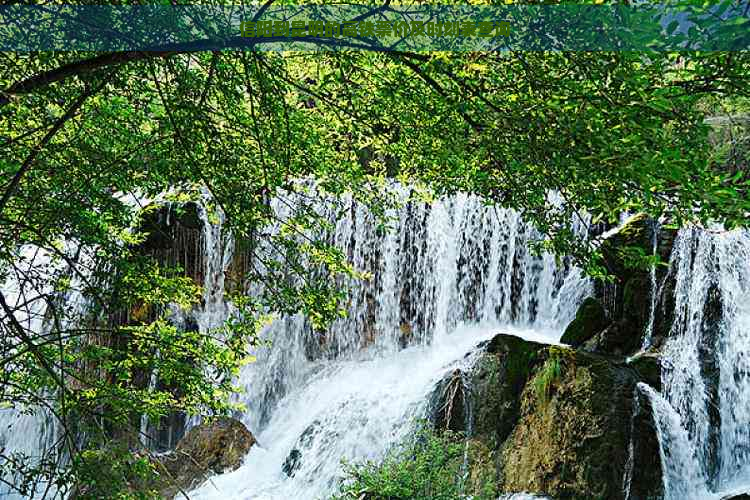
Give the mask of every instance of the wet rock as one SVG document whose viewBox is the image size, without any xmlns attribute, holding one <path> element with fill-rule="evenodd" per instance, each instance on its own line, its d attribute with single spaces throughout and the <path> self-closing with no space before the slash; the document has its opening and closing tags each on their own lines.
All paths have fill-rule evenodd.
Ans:
<svg viewBox="0 0 750 500">
<path fill-rule="evenodd" d="M 561 339 L 562 343 L 568 344 L 574 347 L 578 347 L 598 333 L 606 327 L 608 322 L 605 309 L 597 299 L 589 296 L 579 307 L 575 318 L 567 327 Z"/>
<path fill-rule="evenodd" d="M 515 491 L 528 491 L 546 494 L 556 498 L 596 498 L 623 499 L 623 476 L 629 456 L 635 388 L 639 378 L 637 373 L 623 364 L 603 357 L 553 346 L 549 348 L 549 357 L 543 366 L 535 372 L 524 388 L 521 398 L 520 420 L 500 450 L 499 467 L 501 490 L 508 493 Z M 643 445 L 639 446 L 638 451 L 652 449 L 658 444 L 654 430 L 642 432 Z M 640 477 L 634 478 L 638 491 L 646 491 L 650 499 L 654 489 L 659 487 L 660 480 L 650 485 Z M 641 463 L 641 456 L 635 456 L 635 463 Z"/>
<path fill-rule="evenodd" d="M 435 428 L 441 430 L 449 430 L 459 432 L 467 432 L 467 426 L 466 395 L 464 390 L 463 373 L 457 369 L 444 377 L 436 386 L 430 398 L 431 419 Z"/>
<path fill-rule="evenodd" d="M 160 476 L 156 487 L 164 497 L 171 498 L 178 493 L 194 488 L 207 479 L 209 476 L 235 470 L 241 465 L 244 458 L 256 441 L 251 432 L 238 420 L 223 417 L 194 427 L 181 439 L 174 451 L 160 456 L 156 465 Z"/>
<path fill-rule="evenodd" d="M 303 454 L 313 446 L 315 442 L 324 447 L 329 443 L 336 441 L 339 437 L 337 433 L 326 431 L 322 429 L 320 420 L 316 419 L 301 433 L 294 445 L 282 464 L 282 471 L 289 477 L 293 477 L 302 465 Z"/>
<path fill-rule="evenodd" d="M 652 268 L 640 259 L 654 254 L 654 233 L 657 229 L 655 254 L 662 263 L 669 261 L 677 231 L 670 227 L 661 226 L 642 213 L 629 219 L 618 231 L 605 239 L 601 246 L 605 267 L 615 278 L 613 282 L 599 280 L 595 284 L 595 295 L 604 305 L 610 319 L 619 325 L 613 328 L 603 336 L 587 346 L 587 350 L 608 354 L 632 355 L 640 349 L 650 320 L 652 293 L 656 293 L 654 323 L 651 333 L 651 345 L 660 346 L 673 321 L 674 309 L 674 277 L 669 275 L 668 266 L 658 265 L 655 270 L 656 288 L 652 284 Z"/>
<path fill-rule="evenodd" d="M 645 378 L 621 359 L 579 351 L 565 347 L 539 344 L 508 335 L 498 335 L 485 345 L 472 370 L 464 375 L 469 384 L 465 395 L 471 418 L 471 442 L 483 451 L 477 464 L 469 463 L 469 476 L 475 473 L 485 477 L 494 466 L 495 484 L 499 493 L 528 492 L 558 498 L 603 498 L 619 500 L 624 498 L 624 472 L 628 463 L 636 463 L 630 481 L 633 499 L 658 498 L 661 493 L 661 472 L 658 442 L 647 402 L 641 404 L 636 385 Z"/>
<path fill-rule="evenodd" d="M 607 328 L 584 343 L 581 347 L 584 350 L 589 352 L 622 356 L 635 352 L 640 348 L 642 340 L 641 332 L 626 320 L 620 320 L 611 324 Z"/>
<path fill-rule="evenodd" d="M 293 477 L 296 472 L 300 467 L 302 462 L 302 455 L 301 451 L 295 448 L 296 449 L 292 449 L 286 458 L 282 466 L 282 471 L 289 477 Z"/>
<path fill-rule="evenodd" d="M 719 467 L 720 432 L 721 424 L 719 385 L 720 385 L 720 353 L 719 340 L 722 327 L 723 311 L 723 303 L 720 289 L 717 284 L 712 284 L 708 290 L 703 309 L 703 315 L 701 325 L 701 341 L 698 347 L 701 376 L 705 384 L 705 389 L 708 400 L 706 410 L 710 424 L 708 437 L 707 464 L 709 477 L 714 477 Z"/>
<path fill-rule="evenodd" d="M 646 500 L 663 498 L 663 475 L 660 454 L 660 446 L 654 421 L 653 411 L 650 399 L 639 390 L 633 395 L 637 398 L 635 412 L 632 416 L 632 429 L 631 442 L 633 446 L 632 463 L 627 465 L 631 472 L 629 487 L 629 500 Z"/>
<path fill-rule="evenodd" d="M 739 494 L 734 494 L 722 497 L 721 500 L 750 500 L 750 493 L 743 493 Z"/>
<path fill-rule="evenodd" d="M 142 210 L 139 231 L 147 235 L 145 240 L 139 244 L 136 253 L 151 257 L 164 267 L 178 267 L 182 269 L 185 276 L 191 277 L 197 284 L 203 284 L 202 225 L 198 205 L 192 202 L 181 205 L 171 204 L 162 206 L 150 205 Z"/>
<path fill-rule="evenodd" d="M 649 352 L 638 355 L 630 360 L 630 365 L 640 376 L 642 380 L 657 390 L 660 390 L 661 386 L 661 357 L 656 353 Z"/>
<path fill-rule="evenodd" d="M 602 242 L 601 249 L 605 264 L 610 273 L 617 277 L 619 282 L 624 284 L 637 270 L 633 268 L 628 258 L 629 249 L 636 249 L 650 254 L 653 250 L 651 239 L 652 223 L 646 214 L 641 213 L 630 217 L 618 230 Z"/>
<path fill-rule="evenodd" d="M 651 282 L 650 273 L 645 272 L 636 274 L 628 279 L 625 283 L 623 289 L 623 319 L 631 325 L 637 330 L 644 328 L 647 324 L 650 316 L 651 300 Z"/>
<path fill-rule="evenodd" d="M 494 337 L 486 346 L 486 352 L 475 364 L 470 376 L 471 400 L 474 420 L 473 425 L 475 433 L 498 442 L 504 441 L 513 429 L 519 417 L 520 407 L 520 394 L 535 367 L 544 362 L 547 352 L 546 345 L 527 341 L 511 335 L 500 334 Z"/>
</svg>

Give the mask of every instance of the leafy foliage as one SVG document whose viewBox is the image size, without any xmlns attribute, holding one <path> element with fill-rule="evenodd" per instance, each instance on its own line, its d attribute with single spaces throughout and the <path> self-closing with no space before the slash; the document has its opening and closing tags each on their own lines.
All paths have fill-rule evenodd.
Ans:
<svg viewBox="0 0 750 500">
<path fill-rule="evenodd" d="M 467 495 L 467 473 L 464 462 L 467 445 L 460 434 L 447 431 L 438 433 L 423 424 L 406 443 L 391 452 L 380 462 L 369 461 L 355 464 L 345 463 L 345 477 L 338 494 L 332 498 L 339 500 L 352 499 L 385 500 L 408 499 L 413 500 L 474 498 L 479 499 L 498 497 L 490 479 L 484 478 L 487 482 L 479 487 L 480 495 Z"/>
</svg>

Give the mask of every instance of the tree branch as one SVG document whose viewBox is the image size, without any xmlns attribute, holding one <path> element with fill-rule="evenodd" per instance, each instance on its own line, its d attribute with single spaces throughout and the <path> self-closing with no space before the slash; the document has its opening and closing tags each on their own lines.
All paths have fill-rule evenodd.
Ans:
<svg viewBox="0 0 750 500">
<path fill-rule="evenodd" d="M 68 109 L 55 123 L 42 139 L 31 151 L 10 182 L 4 193 L 0 201 L 0 214 L 2 213 L 6 205 L 17 189 L 22 178 L 31 167 L 38 155 L 41 151 L 64 125 L 70 119 L 76 114 L 87 98 L 100 90 L 110 78 L 104 78 L 98 86 L 89 88 L 81 94 L 78 98 Z"/>
</svg>

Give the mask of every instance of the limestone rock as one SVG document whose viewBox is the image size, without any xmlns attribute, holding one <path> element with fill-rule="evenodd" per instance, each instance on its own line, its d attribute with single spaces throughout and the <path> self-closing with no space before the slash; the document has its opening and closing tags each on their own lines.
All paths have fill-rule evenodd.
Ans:
<svg viewBox="0 0 750 500">
<path fill-rule="evenodd" d="M 500 451 L 500 489 L 505 492 L 528 491 L 546 494 L 556 498 L 596 498 L 623 499 L 623 479 L 629 457 L 633 413 L 635 386 L 639 380 L 638 375 L 623 364 L 595 355 L 552 347 L 548 360 L 543 367 L 534 374 L 523 390 L 519 422 Z M 647 497 L 655 496 L 661 482 L 643 478 L 642 473 L 652 473 L 641 469 L 642 458 L 636 455 L 633 482 L 639 491 L 646 491 Z M 643 441 L 638 450 L 654 449 L 656 436 L 653 430 L 637 437 Z"/>
<path fill-rule="evenodd" d="M 251 448 L 256 442 L 255 437 L 240 421 L 230 418 L 218 418 L 213 421 L 201 424 L 191 429 L 180 441 L 174 451 L 160 456 L 157 466 L 160 476 L 157 488 L 164 497 L 171 498 L 181 491 L 186 491 L 197 486 L 213 474 L 219 474 L 237 469 Z"/>
<path fill-rule="evenodd" d="M 629 463 L 634 463 L 630 485 L 632 499 L 660 498 L 661 493 L 661 468 L 658 442 L 649 403 L 635 388 L 653 374 L 643 375 L 623 359 L 526 341 L 517 337 L 501 334 L 485 344 L 472 369 L 461 374 L 466 384 L 463 396 L 470 421 L 460 429 L 468 433 L 472 447 L 482 451 L 481 460 L 469 462 L 469 477 L 478 474 L 485 478 L 493 471 L 498 493 L 528 492 L 557 498 L 576 499 L 602 498 L 620 500 L 624 498 L 623 488 Z M 457 414 L 443 415 L 443 422 L 457 419 Z"/>
</svg>

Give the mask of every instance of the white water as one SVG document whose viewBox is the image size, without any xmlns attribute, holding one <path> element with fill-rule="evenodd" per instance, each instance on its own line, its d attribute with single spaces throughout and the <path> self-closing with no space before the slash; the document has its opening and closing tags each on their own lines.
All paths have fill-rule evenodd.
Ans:
<svg viewBox="0 0 750 500">
<path fill-rule="evenodd" d="M 526 246 L 536 235 L 514 212 L 487 208 L 476 198 L 461 196 L 428 205 L 410 204 L 389 214 L 394 222 L 391 232 L 378 234 L 374 217 L 358 204 L 350 206 L 344 217 L 337 217 L 331 240 L 345 250 L 357 269 L 373 273 L 371 281 L 354 284 L 348 318 L 337 321 L 323 339 L 315 336 L 300 316 L 277 320 L 265 333 L 274 343 L 256 353 L 259 362 L 246 368 L 240 380 L 246 391 L 242 399 L 249 410 L 241 417 L 259 440 L 241 468 L 234 472 L 216 477 L 191 494 L 191 498 L 218 499 L 236 498 L 299 499 L 324 497 L 334 491 L 341 474 L 341 460 L 377 459 L 412 431 L 417 419 L 424 417 L 429 393 L 446 373 L 471 361 L 466 356 L 479 341 L 502 331 L 554 343 L 591 286 L 570 264 L 557 267 L 551 256 L 533 257 Z M 301 453 L 301 466 L 291 479 L 282 470 L 283 462 L 294 448 Z"/>
<path fill-rule="evenodd" d="M 655 320 L 656 310 L 658 295 L 656 263 L 651 265 L 649 273 L 650 281 L 650 305 L 648 322 L 646 327 L 642 344 L 641 351 L 648 349 L 651 345 Z M 658 239 L 660 228 L 658 222 L 654 222 L 651 228 L 651 233 L 652 255 L 656 257 L 658 245 Z"/>
<path fill-rule="evenodd" d="M 372 272 L 372 280 L 353 283 L 347 318 L 338 321 L 321 337 L 299 316 L 280 318 L 265 330 L 273 345 L 257 349 L 258 362 L 247 367 L 240 379 L 248 412 L 240 416 L 259 439 L 240 470 L 216 477 L 192 494 L 190 498 L 315 498 L 332 492 L 341 473 L 340 459 L 378 458 L 412 430 L 416 418 L 423 416 L 430 391 L 446 372 L 469 361 L 465 357 L 479 341 L 503 331 L 550 342 L 556 341 L 583 298 L 592 291 L 590 284 L 566 259 L 558 266 L 552 256 L 532 256 L 527 243 L 539 236 L 512 211 L 491 209 L 474 197 L 459 196 L 430 204 L 410 203 L 389 213 L 393 228 L 385 233 L 378 231 L 376 218 L 359 204 L 344 201 L 342 205 L 318 203 L 311 207 L 334 224 L 329 239 L 345 251 L 357 270 Z M 204 306 L 193 313 L 201 331 L 218 325 L 232 308 L 223 299 L 225 269 L 232 258 L 232 238 L 221 231 L 221 213 L 218 224 L 207 224 L 203 233 Z M 282 471 L 284 460 L 293 448 L 301 452 L 301 467 L 290 480 Z M 273 205 L 280 218 L 291 216 L 300 200 L 276 200 Z M 206 223 L 212 218 L 203 210 L 200 216 Z M 275 249 L 267 247 L 267 257 L 273 257 Z M 400 197 L 406 198 L 406 189 L 400 188 Z M 186 319 L 175 313 L 176 322 Z"/>
<path fill-rule="evenodd" d="M 402 441 L 412 430 L 418 418 L 424 418 L 429 395 L 438 381 L 452 370 L 470 364 L 465 356 L 479 340 L 491 338 L 498 328 L 485 326 L 479 327 L 461 327 L 429 346 L 413 346 L 386 357 L 377 357 L 364 361 L 349 360 L 323 363 L 298 390 L 294 390 L 275 406 L 270 421 L 257 436 L 259 444 L 252 449 L 243 466 L 237 470 L 214 478 L 197 491 L 190 493 L 190 499 L 238 498 L 277 499 L 323 498 L 334 490 L 341 471 L 341 459 L 377 459 L 390 447 Z M 292 448 L 301 451 L 301 466 L 290 480 L 282 470 L 284 462 Z"/>
<path fill-rule="evenodd" d="M 750 288 L 750 233 L 743 231 L 711 231 L 689 228 L 681 230 L 676 240 L 671 261 L 676 273 L 676 318 L 665 346 L 662 372 L 663 398 L 648 390 L 655 410 L 655 419 L 662 442 L 664 465 L 665 496 L 669 499 L 690 499 L 717 498 L 738 488 L 750 489 Z M 721 300 L 719 321 L 715 324 L 705 314 L 704 308 L 712 291 L 718 290 Z M 702 373 L 701 365 L 713 360 L 719 376 Z"/>
<path fill-rule="evenodd" d="M 82 317 L 88 307 L 80 292 L 83 276 L 70 274 L 66 264 L 43 249 L 30 245 L 19 248 L 16 267 L 0 285 L 3 296 L 19 326 L 28 332 L 49 332 L 45 316 L 47 308 L 46 297 L 64 304 L 65 314 L 60 316 L 62 330 L 70 328 L 76 318 Z M 31 413 L 22 404 L 9 408 L 0 408 L 0 454 L 33 466 L 43 460 L 64 461 L 65 457 L 57 453 L 55 446 L 60 437 L 56 419 L 47 410 L 34 407 Z M 24 348 L 4 311 L 0 309 L 0 333 L 3 337 L 1 357 L 11 356 Z M 84 252 L 80 252 L 74 244 L 66 244 L 64 248 L 57 250 L 71 258 L 76 258 L 84 269 L 91 261 L 91 256 Z M 66 292 L 56 292 L 51 288 L 54 281 L 48 278 L 63 276 L 70 278 L 70 289 Z M 31 488 L 37 495 L 49 490 L 53 495 L 56 489 L 43 478 L 38 478 Z M 21 499 L 4 481 L 0 481 L 0 497 L 8 500 Z M 14 370 L 13 362 L 0 366 L 3 372 L 10 372 Z M 0 479 L 13 482 L 14 478 L 0 475 Z"/>
</svg>

